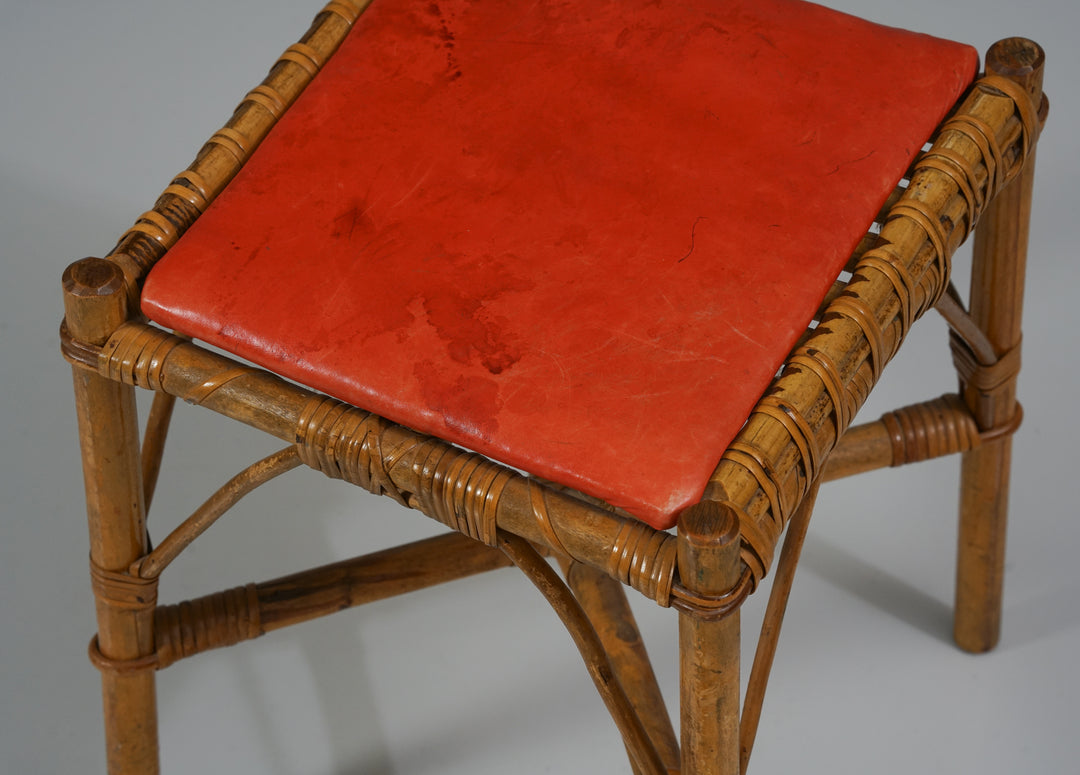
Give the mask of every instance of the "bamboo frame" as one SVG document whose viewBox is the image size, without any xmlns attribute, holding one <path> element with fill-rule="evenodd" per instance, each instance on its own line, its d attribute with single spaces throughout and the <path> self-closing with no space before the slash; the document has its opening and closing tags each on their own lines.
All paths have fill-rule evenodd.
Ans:
<svg viewBox="0 0 1080 775">
<path fill-rule="evenodd" d="M 995 357 L 978 362 L 977 368 L 970 368 L 971 359 L 956 358 L 964 401 L 981 429 L 1005 426 L 1019 419 L 1016 390 L 1024 282 L 1034 170 L 1034 148 L 1029 149 L 1030 162 L 987 208 L 980 228 L 975 232 L 970 319 L 985 335 Z M 999 639 L 1012 436 L 1006 435 L 963 455 L 960 532 L 957 569 L 955 639 L 962 648 L 975 652 L 990 650 Z M 1002 79 L 1012 79 L 1037 106 L 1042 98 L 1044 52 L 1019 38 L 1000 42 L 987 56 L 987 71 Z M 954 352 L 963 349 L 954 337 Z"/>
<path fill-rule="evenodd" d="M 655 530 L 583 495 L 552 486 L 198 346 L 140 321 L 135 313 L 140 286 L 150 268 L 219 193 L 344 37 L 367 2 L 333 0 L 160 197 L 122 238 L 107 259 L 84 259 L 66 271 L 63 351 L 73 368 L 83 454 L 99 632 L 91 644 L 91 657 L 102 673 L 110 774 L 158 771 L 153 671 L 208 649 L 221 647 L 352 606 L 515 563 L 530 577 L 563 618 L 627 743 L 635 772 L 733 773 L 745 771 L 794 569 L 820 482 L 957 452 L 964 455 L 956 637 L 964 649 L 989 649 L 998 635 L 1010 437 L 1022 417 L 1015 396 L 1024 261 L 1035 143 L 1047 110 L 1041 90 L 1042 52 L 1033 42 L 1014 39 L 997 44 L 988 55 L 988 75 L 975 85 L 882 211 L 880 233 L 866 236 L 848 267 L 852 276 L 825 295 L 816 328 L 807 333 L 716 468 L 702 502 L 683 513 L 677 536 Z M 165 566 L 248 491 L 302 463 L 424 512 L 456 533 L 171 606 L 156 606 L 156 583 Z M 175 397 L 264 430 L 291 445 L 233 478 L 152 552 L 144 529 Z M 890 412 L 874 423 L 848 426 L 916 318 L 935 305 L 951 325 L 961 393 Z M 681 668 L 681 752 L 639 637 L 620 585 L 624 584 L 679 612 Z M 745 703 L 739 701 L 739 607 L 769 570 L 780 537 L 791 520 Z M 978 221 L 970 314 L 949 284 L 949 258 Z M 134 386 L 157 392 L 141 448 L 135 431 Z M 560 557 L 570 586 L 560 584 L 538 551 Z"/>
</svg>

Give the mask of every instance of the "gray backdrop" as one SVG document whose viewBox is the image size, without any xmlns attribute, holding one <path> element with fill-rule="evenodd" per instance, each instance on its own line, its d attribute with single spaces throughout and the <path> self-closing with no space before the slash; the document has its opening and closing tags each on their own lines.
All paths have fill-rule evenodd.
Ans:
<svg viewBox="0 0 1080 775">
<path fill-rule="evenodd" d="M 1004 632 L 998 651 L 978 658 L 962 654 L 949 642 L 954 533 L 955 458 L 825 487 L 806 548 L 755 751 L 754 772 L 963 773 L 1072 772 L 1080 752 L 1074 700 L 1080 693 L 1075 657 L 1080 647 L 1080 529 L 1073 500 L 1073 442 L 1080 434 L 1074 410 L 1077 270 L 1069 229 L 1076 225 L 1078 58 L 1074 41 L 1080 18 L 1076 0 L 1014 2 L 833 0 L 832 5 L 887 24 L 927 30 L 985 47 L 1002 36 L 1027 35 L 1047 48 L 1051 122 L 1040 146 L 1021 387 L 1028 418 L 1016 441 Z M 194 154 L 281 51 L 305 30 L 317 4 L 195 0 L 180 2 L 0 0 L 0 262 L 0 709 L 0 774 L 103 772 L 98 678 L 84 655 L 94 625 L 87 579 L 87 544 L 69 373 L 57 347 L 60 272 L 75 257 L 104 253 Z M 204 655 L 162 673 L 159 684 L 163 758 L 168 772 L 301 773 L 626 773 L 621 745 L 566 636 L 535 592 L 512 572 L 501 572 L 273 634 L 240 649 Z M 259 492 L 212 530 L 166 576 L 161 595 L 167 602 L 329 561 L 438 530 L 434 523 L 304 470 Z M 194 507 L 204 492 L 275 444 L 241 429 L 209 444 L 198 441 L 219 427 L 219 419 L 181 406 L 152 520 L 160 531 Z M 930 314 L 896 362 L 863 417 L 953 388 L 943 324 Z M 635 604 L 672 707 L 676 699 L 674 616 L 635 596 Z M 760 594 L 744 609 L 748 647 L 765 601 Z M 963 282 L 967 253 L 954 261 Z"/>
</svg>

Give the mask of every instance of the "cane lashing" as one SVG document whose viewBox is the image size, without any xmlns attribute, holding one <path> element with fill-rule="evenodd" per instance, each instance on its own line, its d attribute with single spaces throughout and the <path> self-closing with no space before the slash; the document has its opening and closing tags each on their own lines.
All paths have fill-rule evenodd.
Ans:
<svg viewBox="0 0 1080 775">
<path fill-rule="evenodd" d="M 156 605 L 158 593 L 158 578 L 146 579 L 130 573 L 106 569 L 91 561 L 90 570 L 92 588 L 99 606 L 110 609 L 118 609 L 149 617 Z M 102 651 L 99 636 L 94 636 L 90 643 L 88 653 L 91 662 L 101 671 L 114 672 L 131 672 L 156 668 L 156 658 L 153 654 L 136 658 L 113 658 Z"/>
<path fill-rule="evenodd" d="M 905 217 L 915 222 L 922 229 L 933 248 L 938 275 L 933 284 L 937 289 L 929 304 L 935 303 L 947 286 L 951 271 L 951 252 L 948 248 L 948 235 L 939 215 L 934 213 L 925 202 L 912 198 L 907 198 L 900 201 L 893 209 L 891 217 Z"/>
<path fill-rule="evenodd" d="M 979 394 L 974 417 L 982 431 L 989 432 L 1002 423 L 995 422 L 997 403 L 1005 399 L 1014 384 L 1021 366 L 1021 344 L 1019 340 L 1015 346 L 988 362 L 978 356 L 973 347 L 955 330 L 950 332 L 950 346 L 953 362 L 962 383 L 975 389 Z M 1004 426 L 1019 426 L 1019 407 L 1015 417 L 1005 422 Z"/>
<path fill-rule="evenodd" d="M 313 77 L 324 64 L 325 60 L 318 51 L 309 46 L 302 43 L 297 43 L 290 46 L 282 56 L 281 59 L 298 65 L 307 73 L 309 77 Z"/>
<path fill-rule="evenodd" d="M 384 449 L 384 436 L 391 424 L 380 417 L 318 395 L 304 408 L 297 425 L 297 446 L 305 463 L 331 477 L 346 480 L 375 494 L 386 495 L 405 505 L 415 508 L 442 523 L 488 545 L 494 545 L 498 502 L 503 489 L 513 475 L 510 471 L 478 455 L 464 451 L 433 438 L 418 436 L 407 438 L 392 449 Z M 398 464 L 413 468 L 416 492 L 404 493 L 396 486 L 389 472 Z"/>
<path fill-rule="evenodd" d="M 804 478 L 809 481 L 816 479 L 820 461 L 818 447 L 814 441 L 813 432 L 805 418 L 782 400 L 772 395 L 767 395 L 759 403 L 753 412 L 765 414 L 782 425 L 795 443 L 800 455 Z"/>
<path fill-rule="evenodd" d="M 382 448 L 382 439 L 386 424 L 380 417 L 366 413 L 329 398 L 318 396 L 310 401 L 301 414 L 297 426 L 297 448 L 304 463 L 332 478 L 343 479 L 375 494 L 387 496 L 402 504 L 406 504 L 406 497 L 396 486 L 386 470 L 400 458 L 401 449 L 397 454 L 386 457 Z"/>
<path fill-rule="evenodd" d="M 888 431 L 893 450 L 892 465 L 897 466 L 969 450 L 981 444 L 979 430 L 962 400 L 957 395 L 947 395 L 935 400 L 898 409 L 883 415 L 882 421 Z"/>
<path fill-rule="evenodd" d="M 335 14 L 347 23 L 351 25 L 358 17 L 363 7 L 367 5 L 370 0 L 358 3 L 351 0 L 333 0 L 323 8 L 322 13 L 330 13 Z"/>
<path fill-rule="evenodd" d="M 676 559 L 677 544 L 675 539 L 667 533 L 656 531 L 641 523 L 627 521 L 622 524 L 613 543 L 607 573 L 618 580 L 636 589 L 662 606 L 668 606 L 670 602 Z"/>
<path fill-rule="evenodd" d="M 501 466 L 483 457 L 435 440 L 428 440 L 417 447 L 413 465 L 419 486 L 410 505 L 450 527 L 490 546 L 494 546 L 496 539 L 496 521 L 499 497 L 514 474 Z"/>
<path fill-rule="evenodd" d="M 91 562 L 90 569 L 92 588 L 97 599 L 110 606 L 134 610 L 151 610 L 156 605 L 158 584 L 156 578 L 144 578 L 137 575 L 105 569 Z"/>
<path fill-rule="evenodd" d="M 233 157 L 235 169 L 239 169 L 247 158 L 254 146 L 250 138 L 238 131 L 230 127 L 224 127 L 215 133 L 208 142 L 223 149 Z"/>
<path fill-rule="evenodd" d="M 260 85 L 251 90 L 245 97 L 245 102 L 249 102 L 260 105 L 268 111 L 275 121 L 283 114 L 287 107 L 287 103 L 280 93 L 276 90 L 265 85 Z"/>
<path fill-rule="evenodd" d="M 164 249 L 168 249 L 178 239 L 178 233 L 176 228 L 164 215 L 152 210 L 143 214 L 130 230 L 145 234 L 159 243 Z"/>
<path fill-rule="evenodd" d="M 230 646 L 262 635 L 256 584 L 243 586 L 193 600 L 158 608 L 154 613 L 156 644 L 156 669 L 162 669 L 179 660 L 207 650 Z"/>
<path fill-rule="evenodd" d="M 870 270 L 877 271 L 888 279 L 896 292 L 896 296 L 900 304 L 900 313 L 898 319 L 900 326 L 900 338 L 903 339 L 915 320 L 922 313 L 912 304 L 916 293 L 916 285 L 910 273 L 900 260 L 884 245 L 866 252 L 859 260 L 858 268 L 863 275 Z"/>
<path fill-rule="evenodd" d="M 120 327 L 105 345 L 99 356 L 99 370 L 110 379 L 154 391 L 164 391 L 163 372 L 166 360 L 174 348 L 182 344 L 184 340 L 161 331 L 147 327 L 125 325 Z"/>
</svg>

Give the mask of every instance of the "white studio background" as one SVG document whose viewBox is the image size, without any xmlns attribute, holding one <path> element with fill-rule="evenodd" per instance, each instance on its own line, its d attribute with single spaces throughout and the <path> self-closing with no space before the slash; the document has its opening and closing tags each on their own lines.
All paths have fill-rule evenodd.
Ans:
<svg viewBox="0 0 1080 775">
<path fill-rule="evenodd" d="M 1073 356 L 1080 275 L 1066 233 L 1074 224 L 1080 155 L 1077 150 L 1080 5 L 1073 0 L 1015 2 L 831 0 L 833 6 L 873 20 L 987 46 L 1003 36 L 1031 36 L 1047 49 L 1051 119 L 1040 145 L 1028 285 L 1021 394 L 1027 420 L 1016 442 L 1003 638 L 996 652 L 975 658 L 950 643 L 956 459 L 885 472 L 824 488 L 798 576 L 754 755 L 755 773 L 1072 773 L 1080 756 L 1074 700 L 1080 693 L 1075 655 L 1080 649 L 1080 528 L 1069 488 L 1080 424 L 1072 407 L 1079 374 Z M 247 0 L 173 2 L 0 0 L 0 371 L 0 775 L 104 773 L 98 676 L 85 657 L 94 627 L 77 440 L 68 368 L 59 355 L 60 273 L 74 258 L 104 253 L 221 124 L 275 58 L 305 30 L 318 5 Z M 351 775 L 628 772 L 621 744 L 564 631 L 529 584 L 511 572 L 501 572 L 338 615 L 177 665 L 158 677 L 164 772 Z M 302 470 L 254 495 L 179 561 L 162 585 L 165 602 L 286 573 L 438 531 L 433 522 Z M 191 510 L 206 491 L 274 445 L 250 431 L 229 430 L 209 414 L 180 407 L 152 517 L 162 527 Z M 888 372 L 862 418 L 953 389 L 944 326 L 930 314 Z M 634 603 L 672 708 L 676 706 L 675 618 L 641 598 Z M 750 647 L 765 598 L 757 594 L 745 608 L 745 642 Z M 963 281 L 967 253 L 955 260 Z"/>
</svg>

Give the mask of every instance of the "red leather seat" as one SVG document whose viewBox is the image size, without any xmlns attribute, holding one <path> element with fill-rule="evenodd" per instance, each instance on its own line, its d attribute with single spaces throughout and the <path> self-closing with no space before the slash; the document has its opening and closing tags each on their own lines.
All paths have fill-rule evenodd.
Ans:
<svg viewBox="0 0 1080 775">
<path fill-rule="evenodd" d="M 699 499 L 709 475 L 915 155 L 974 77 L 978 56 L 968 47 L 881 26 L 795 0 L 685 4 L 598 0 L 517 4 L 445 0 L 426 4 L 374 1 L 337 52 L 225 190 L 158 264 L 145 284 L 142 309 L 150 318 L 357 406 L 606 500 L 660 529 L 673 525 L 680 509 Z"/>
</svg>

